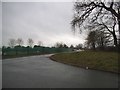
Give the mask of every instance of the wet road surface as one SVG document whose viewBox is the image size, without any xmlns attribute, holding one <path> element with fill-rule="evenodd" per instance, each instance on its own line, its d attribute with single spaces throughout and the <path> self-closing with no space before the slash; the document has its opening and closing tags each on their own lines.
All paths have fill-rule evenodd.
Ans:
<svg viewBox="0 0 120 90">
<path fill-rule="evenodd" d="M 3 60 L 2 65 L 3 65 L 2 72 L 2 87 L 5 88 L 117 88 L 118 86 L 118 75 L 116 74 L 105 72 L 93 70 L 88 70 L 71 66 L 67 65 L 57 62 L 53 61 L 48 58 L 50 56 L 48 55 L 43 55 L 39 56 L 34 56 L 18 58 L 10 59 Z"/>
<path fill-rule="evenodd" d="M 2 56 L 0 54 L 0 90 L 1 90 L 2 86 Z"/>
</svg>

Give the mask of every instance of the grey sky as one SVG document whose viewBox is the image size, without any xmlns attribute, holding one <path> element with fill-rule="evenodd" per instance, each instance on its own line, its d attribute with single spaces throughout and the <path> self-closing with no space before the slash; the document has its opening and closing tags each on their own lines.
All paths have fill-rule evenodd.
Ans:
<svg viewBox="0 0 120 90">
<path fill-rule="evenodd" d="M 2 3 L 0 1 L 0 48 L 2 45 Z"/>
<path fill-rule="evenodd" d="M 42 41 L 45 46 L 52 46 L 57 42 L 63 42 L 69 45 L 73 44 L 74 45 L 85 42 L 84 41 L 85 35 L 81 34 L 78 34 L 74 35 L 71 29 L 70 21 L 72 20 L 73 12 L 73 3 L 71 2 L 2 2 L 2 27 L 3 45 L 7 45 L 10 38 L 15 38 L 13 39 L 21 38 L 23 39 L 25 44 L 26 44 L 28 38 L 32 38 L 34 41 L 36 45 L 38 41 Z"/>
</svg>

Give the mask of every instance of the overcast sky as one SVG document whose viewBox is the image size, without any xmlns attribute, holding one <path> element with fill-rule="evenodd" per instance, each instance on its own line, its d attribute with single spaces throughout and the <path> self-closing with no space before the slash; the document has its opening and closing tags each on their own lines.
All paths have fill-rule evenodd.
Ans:
<svg viewBox="0 0 120 90">
<path fill-rule="evenodd" d="M 21 38 L 24 40 L 24 44 L 26 44 L 28 38 L 32 38 L 37 45 L 38 41 L 42 41 L 44 46 L 52 46 L 57 42 L 61 42 L 65 43 L 70 46 L 71 44 L 75 45 L 84 42 L 85 36 L 84 34 L 77 34 L 76 32 L 75 36 L 73 32 L 72 32 L 70 23 L 72 19 L 73 15 L 73 3 L 71 2 L 2 2 L 2 39 L 3 45 L 8 45 L 8 43 L 9 39 L 14 38 L 14 39 Z"/>
<path fill-rule="evenodd" d="M 0 1 L 0 48 L 2 45 L 2 3 Z"/>
</svg>

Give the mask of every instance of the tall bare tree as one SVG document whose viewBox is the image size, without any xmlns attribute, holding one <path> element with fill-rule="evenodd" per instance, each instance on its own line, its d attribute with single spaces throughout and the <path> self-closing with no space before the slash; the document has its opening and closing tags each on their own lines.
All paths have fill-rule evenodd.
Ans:
<svg viewBox="0 0 120 90">
<path fill-rule="evenodd" d="M 28 41 L 28 46 L 32 47 L 34 43 L 33 39 L 29 38 Z"/>
<path fill-rule="evenodd" d="M 75 14 L 74 12 L 74 17 L 72 21 L 72 25 L 74 29 L 77 27 L 79 27 L 81 31 L 82 30 L 84 29 L 82 28 L 86 28 L 87 24 L 90 23 L 99 22 L 101 17 L 103 20 L 104 18 L 104 21 L 108 18 L 112 16 L 115 17 L 118 27 L 116 27 L 117 31 L 118 29 L 119 35 L 118 40 L 119 38 L 120 39 L 120 2 L 118 2 L 114 0 L 108 1 L 110 2 L 103 0 L 105 1 L 101 0 L 94 0 L 96 1 L 90 0 L 86 0 L 88 1 L 80 2 L 75 2 L 74 6 Z M 114 30 L 115 29 L 115 23 L 114 25 L 111 25 L 114 23 L 109 23 L 109 24 L 102 22 L 104 23 L 101 23 L 111 34 L 112 33 L 114 39 L 117 39 L 116 38 L 115 34 L 116 35 Z M 110 31 L 110 27 L 108 25 L 114 26 L 113 27 L 114 29 L 111 31 L 113 32 Z M 114 42 L 116 46 L 117 44 L 116 40 Z M 111 19 L 109 21 L 109 22 L 113 22 L 115 20 L 110 21 Z M 120 44 L 120 40 L 119 40 L 119 44 Z"/>
<path fill-rule="evenodd" d="M 62 42 L 56 42 L 55 47 L 58 48 L 62 48 L 64 46 Z"/>
<path fill-rule="evenodd" d="M 18 38 L 17 41 L 16 41 L 19 46 L 22 46 L 24 42 L 23 41 L 21 38 Z"/>
<path fill-rule="evenodd" d="M 86 44 L 87 42 L 87 47 L 88 45 L 90 49 L 91 48 L 95 50 L 96 47 L 98 47 L 102 49 L 104 49 L 105 46 L 106 48 L 107 44 L 110 45 L 108 44 L 111 40 L 110 37 L 106 36 L 106 34 L 104 32 L 100 31 L 96 30 L 98 31 L 90 31 L 86 39 L 87 40 Z"/>
<path fill-rule="evenodd" d="M 96 40 L 97 42 L 96 33 L 95 31 L 91 31 L 88 35 L 88 36 L 86 40 L 87 40 L 87 44 L 93 48 L 91 49 L 94 49 L 95 51 L 96 45 Z"/>
<path fill-rule="evenodd" d="M 76 45 L 75 49 L 76 48 L 77 49 L 82 49 L 83 48 L 83 44 L 79 43 L 81 44 Z"/>
<path fill-rule="evenodd" d="M 88 24 L 89 29 L 92 30 L 90 29 L 94 30 L 98 30 L 107 34 L 108 37 L 109 35 L 114 41 L 114 45 L 117 46 L 118 44 L 118 40 L 117 36 L 118 30 L 116 29 L 117 23 L 116 18 L 112 15 L 110 16 L 109 14 L 109 17 L 105 17 L 104 15 L 104 19 L 102 16 L 99 20 L 100 21 L 94 21 L 92 24 L 91 22 L 89 26 Z M 111 36 L 112 36 L 113 37 L 111 37 Z"/>
<path fill-rule="evenodd" d="M 9 42 L 8 43 L 11 48 L 15 48 L 14 47 L 16 44 L 16 40 L 14 39 L 9 39 Z"/>
<path fill-rule="evenodd" d="M 70 48 L 73 49 L 75 47 L 72 45 L 70 45 Z"/>
</svg>

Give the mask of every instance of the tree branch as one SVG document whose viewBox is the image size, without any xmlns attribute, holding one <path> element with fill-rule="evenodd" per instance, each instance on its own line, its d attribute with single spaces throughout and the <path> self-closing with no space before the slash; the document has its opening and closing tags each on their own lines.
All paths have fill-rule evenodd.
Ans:
<svg viewBox="0 0 120 90">
<path fill-rule="evenodd" d="M 102 7 L 107 10 L 111 12 L 113 14 L 118 18 L 120 19 L 120 17 L 118 13 L 112 8 L 106 7 L 104 3 L 102 2 L 101 1 L 102 6 L 98 5 L 96 6 L 101 7 Z"/>
<path fill-rule="evenodd" d="M 114 2 L 111 2 L 110 8 L 114 8 L 113 7 Z"/>
</svg>

